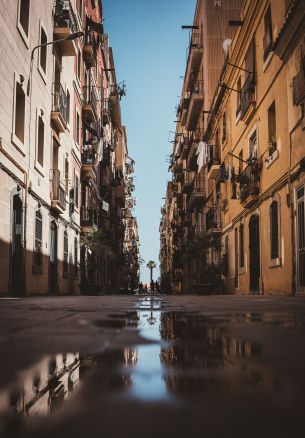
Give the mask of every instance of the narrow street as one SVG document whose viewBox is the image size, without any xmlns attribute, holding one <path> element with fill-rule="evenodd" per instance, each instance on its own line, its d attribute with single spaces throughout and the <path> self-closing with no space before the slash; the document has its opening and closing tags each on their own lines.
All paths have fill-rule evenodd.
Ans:
<svg viewBox="0 0 305 438">
<path fill-rule="evenodd" d="M 100 435 L 106 437 L 133 437 L 210 436 L 214 437 L 235 436 L 286 437 L 304 436 L 304 429 L 305 303 L 303 299 L 287 297 L 195 296 L 160 296 L 156 297 L 134 296 L 109 296 L 105 297 L 68 297 L 28 298 L 16 300 L 1 299 L 0 314 L 1 327 L 0 398 L 1 414 L 0 435 L 4 437 L 79 437 Z"/>
</svg>

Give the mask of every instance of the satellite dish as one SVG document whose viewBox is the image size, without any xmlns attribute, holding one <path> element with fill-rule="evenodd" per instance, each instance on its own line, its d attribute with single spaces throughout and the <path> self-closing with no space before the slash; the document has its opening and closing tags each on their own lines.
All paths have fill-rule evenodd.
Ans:
<svg viewBox="0 0 305 438">
<path fill-rule="evenodd" d="M 225 53 L 227 53 L 232 42 L 232 40 L 230 39 L 225 39 L 223 42 L 223 49 Z"/>
</svg>

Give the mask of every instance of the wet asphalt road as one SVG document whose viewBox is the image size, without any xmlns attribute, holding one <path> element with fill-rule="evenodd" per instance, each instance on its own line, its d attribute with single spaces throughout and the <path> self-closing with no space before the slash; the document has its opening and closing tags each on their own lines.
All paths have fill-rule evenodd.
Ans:
<svg viewBox="0 0 305 438">
<path fill-rule="evenodd" d="M 305 298 L 285 297 L 190 296 L 174 297 L 163 296 L 156 300 L 146 300 L 142 297 L 111 296 L 107 297 L 50 297 L 13 300 L 0 299 L 0 437 L 71 437 L 99 436 L 108 437 L 183 437 L 188 436 L 231 437 L 305 437 Z"/>
</svg>

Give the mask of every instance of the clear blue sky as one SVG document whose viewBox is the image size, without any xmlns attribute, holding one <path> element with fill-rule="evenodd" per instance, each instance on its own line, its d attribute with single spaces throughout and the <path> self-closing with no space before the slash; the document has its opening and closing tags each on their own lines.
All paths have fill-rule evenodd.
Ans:
<svg viewBox="0 0 305 438">
<path fill-rule="evenodd" d="M 170 131 L 175 129 L 174 119 L 176 119 L 175 108 L 179 100 L 186 63 L 186 52 L 188 44 L 189 31 L 181 29 L 181 25 L 192 25 L 196 0 L 103 0 L 105 31 L 110 35 L 110 44 L 113 49 L 118 82 L 125 80 L 127 85 L 127 96 L 121 100 L 123 121 L 126 126 L 129 152 L 136 162 L 135 175 L 137 205 L 134 215 L 138 218 L 140 241 L 140 252 L 145 261 L 141 269 L 141 278 L 144 283 L 150 278 L 146 263 L 153 258 L 159 267 L 159 236 L 160 210 L 166 190 L 166 183 L 170 178 L 165 156 L 171 154 L 171 145 L 168 141 Z M 157 278 L 158 272 L 153 275 Z"/>
</svg>

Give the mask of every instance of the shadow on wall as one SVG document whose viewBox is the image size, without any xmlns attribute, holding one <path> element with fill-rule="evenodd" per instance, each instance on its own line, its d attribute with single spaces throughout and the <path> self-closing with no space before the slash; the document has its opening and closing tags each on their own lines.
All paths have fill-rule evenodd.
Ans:
<svg viewBox="0 0 305 438">
<path fill-rule="evenodd" d="M 51 257 L 38 252 L 28 251 L 24 252 L 23 247 L 15 244 L 6 242 L 0 239 L 0 296 L 23 296 L 52 294 L 56 295 L 79 294 L 80 288 L 79 289 L 80 277 L 79 267 L 74 265 L 70 259 L 67 263 L 58 259 L 56 253 Z"/>
</svg>

